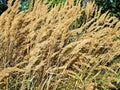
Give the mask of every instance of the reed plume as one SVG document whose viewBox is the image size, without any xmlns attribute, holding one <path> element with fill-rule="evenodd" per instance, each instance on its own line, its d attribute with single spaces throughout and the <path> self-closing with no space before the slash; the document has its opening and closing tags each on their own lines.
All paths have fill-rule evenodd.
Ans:
<svg viewBox="0 0 120 90">
<path fill-rule="evenodd" d="M 37 0 L 34 4 L 34 8 L 30 8 L 25 12 L 19 12 L 19 0 L 16 0 L 13 6 L 11 6 L 11 0 L 9 0 L 8 4 L 8 8 L 0 17 L 0 78 L 0 89 L 3 90 L 93 90 L 120 89 L 120 21 L 115 17 L 110 17 L 108 12 L 101 14 L 101 10 L 92 2 L 88 2 L 85 9 L 82 5 L 81 6 L 79 0 L 77 3 L 72 0 L 66 0 L 65 4 L 59 4 L 51 8 L 51 4 L 47 4 L 47 1 L 42 2 L 42 0 Z"/>
</svg>

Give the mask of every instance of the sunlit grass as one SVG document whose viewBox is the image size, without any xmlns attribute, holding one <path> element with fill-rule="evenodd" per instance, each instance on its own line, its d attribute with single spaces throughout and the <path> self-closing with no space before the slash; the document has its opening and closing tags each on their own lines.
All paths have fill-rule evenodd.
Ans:
<svg viewBox="0 0 120 90">
<path fill-rule="evenodd" d="M 114 17 L 110 17 L 108 12 L 101 14 L 101 10 L 97 8 L 97 7 L 93 2 L 89 2 L 85 8 L 79 4 L 75 4 L 74 0 L 67 0 L 63 6 L 59 5 L 59 4 L 55 6 L 50 8 L 51 4 L 48 4 L 48 2 L 41 2 L 41 0 L 37 0 L 34 5 L 34 8 L 30 8 L 25 12 L 19 12 L 19 0 L 17 0 L 12 7 L 11 5 L 11 1 L 9 1 L 8 8 L 0 17 L 0 78 L 0 89 L 5 90 L 104 90 L 119 89 L 120 83 L 120 39 L 118 38 L 120 35 L 120 21 Z"/>
</svg>

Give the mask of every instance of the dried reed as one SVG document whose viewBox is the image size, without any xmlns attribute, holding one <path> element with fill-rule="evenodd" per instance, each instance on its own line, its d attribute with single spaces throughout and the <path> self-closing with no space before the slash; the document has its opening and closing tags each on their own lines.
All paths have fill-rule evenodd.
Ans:
<svg viewBox="0 0 120 90">
<path fill-rule="evenodd" d="M 46 2 L 41 2 L 41 0 L 38 0 L 35 2 L 33 10 L 31 8 L 26 12 L 19 12 L 19 0 L 17 0 L 12 7 L 11 4 L 11 0 L 9 0 L 8 7 L 9 7 L 0 17 L 0 78 L 0 89 L 3 90 L 103 90 L 115 88 L 116 89 L 120 89 L 120 28 L 120 21 L 114 17 L 110 17 L 108 12 L 101 14 L 101 9 L 98 9 L 96 5 L 92 2 L 88 2 L 86 8 L 78 4 L 74 4 L 74 0 L 67 0 L 64 5 L 57 5 L 50 9 L 50 4 L 46 4 Z M 75 27 L 76 23 L 80 25 L 79 27 Z"/>
</svg>

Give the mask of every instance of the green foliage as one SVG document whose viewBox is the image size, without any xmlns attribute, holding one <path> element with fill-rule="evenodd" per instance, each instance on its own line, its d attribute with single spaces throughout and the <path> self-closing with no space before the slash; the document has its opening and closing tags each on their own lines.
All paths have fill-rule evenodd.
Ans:
<svg viewBox="0 0 120 90">
<path fill-rule="evenodd" d="M 64 2 L 64 4 L 66 0 L 48 0 L 48 2 L 52 1 L 52 5 L 56 5 L 56 4 Z"/>
<path fill-rule="evenodd" d="M 102 13 L 107 12 L 105 11 L 109 10 L 111 14 L 111 16 L 115 16 L 119 18 L 120 20 L 120 1 L 118 0 L 95 0 L 96 4 L 100 7 L 102 7 Z"/>
<path fill-rule="evenodd" d="M 26 11 L 29 7 L 31 0 L 23 0 L 21 3 L 20 7 L 20 11 Z M 48 3 L 52 2 L 51 3 L 51 7 L 53 7 L 59 3 L 65 3 L 66 0 L 48 0 Z M 45 0 L 43 0 L 43 1 L 44 1 Z"/>
<path fill-rule="evenodd" d="M 8 7 L 4 4 L 0 3 L 0 16 L 7 8 Z"/>
<path fill-rule="evenodd" d="M 22 11 L 24 11 L 28 9 L 30 4 L 31 0 L 23 0 L 23 2 L 21 2 L 20 9 Z"/>
</svg>

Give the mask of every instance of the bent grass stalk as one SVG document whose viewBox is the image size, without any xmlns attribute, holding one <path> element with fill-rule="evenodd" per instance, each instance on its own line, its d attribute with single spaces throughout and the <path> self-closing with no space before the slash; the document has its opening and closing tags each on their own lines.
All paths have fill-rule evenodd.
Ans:
<svg viewBox="0 0 120 90">
<path fill-rule="evenodd" d="M 3 90 L 59 90 L 63 89 L 68 90 L 92 90 L 96 89 L 97 90 L 116 89 L 120 89 L 120 65 L 119 67 L 120 61 L 120 21 L 114 17 L 110 17 L 108 12 L 101 14 L 101 10 L 92 2 L 87 2 L 86 9 L 78 4 L 74 4 L 74 0 L 67 0 L 64 5 L 57 5 L 50 9 L 50 4 L 46 4 L 46 2 L 42 2 L 41 0 L 37 0 L 34 4 L 34 8 L 30 9 L 26 12 L 19 12 L 19 0 L 17 0 L 12 7 L 11 4 L 11 0 L 9 0 L 8 8 L 0 17 L 0 78 L 0 89 Z M 77 27 L 76 23 L 81 24 Z"/>
</svg>

